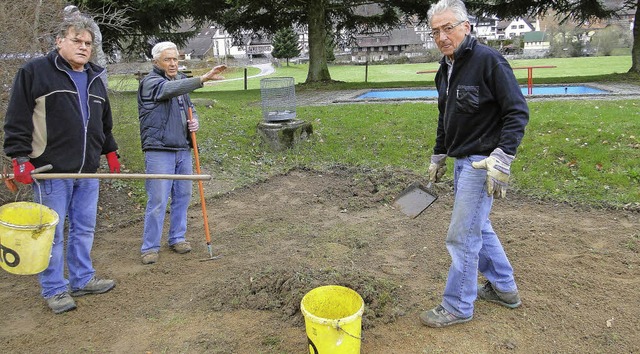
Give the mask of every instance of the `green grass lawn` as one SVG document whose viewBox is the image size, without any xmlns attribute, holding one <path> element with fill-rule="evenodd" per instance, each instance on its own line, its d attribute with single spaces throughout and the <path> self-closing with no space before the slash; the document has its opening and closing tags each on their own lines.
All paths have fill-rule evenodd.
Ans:
<svg viewBox="0 0 640 354">
<path fill-rule="evenodd" d="M 555 66 L 557 68 L 533 69 L 533 75 L 534 83 L 574 82 L 576 79 L 585 82 L 593 80 L 600 80 L 602 75 L 621 74 L 626 73 L 631 66 L 631 56 L 622 56 L 565 58 L 535 59 L 510 61 L 511 67 L 544 66 Z M 345 88 L 365 86 L 374 87 L 433 86 L 434 73 L 416 74 L 420 71 L 434 70 L 438 68 L 438 63 L 380 65 L 346 65 L 330 65 L 329 70 L 333 80 L 345 82 L 345 84 L 337 87 Z M 240 68 L 230 67 L 223 75 L 228 79 L 238 79 L 233 81 L 218 82 L 199 91 L 217 91 L 244 90 L 244 67 Z M 289 66 L 283 65 L 273 74 L 266 77 L 293 77 L 296 84 L 305 83 L 308 70 L 308 64 L 295 65 L 291 63 Z M 110 86 L 116 90 L 136 90 L 138 82 L 131 74 L 110 76 Z M 247 79 L 247 89 L 260 89 L 260 77 Z M 521 83 L 527 83 L 527 70 L 517 68 L 514 72 Z M 259 71 L 256 67 L 247 67 L 247 77 L 258 75 Z M 206 69 L 194 70 L 194 75 L 202 75 Z M 366 71 L 367 81 L 368 85 L 364 84 Z"/>
<path fill-rule="evenodd" d="M 297 118 L 313 123 L 313 138 L 285 152 L 271 152 L 261 145 L 255 127 L 262 120 L 259 82 L 256 78 L 247 90 L 232 87 L 222 90 L 227 83 L 219 83 L 213 90 L 208 86 L 192 94 L 192 98 L 217 101 L 213 107 L 197 106 L 201 121 L 198 139 L 202 164 L 215 178 L 228 180 L 238 187 L 296 167 L 325 169 L 338 165 L 359 166 L 372 169 L 407 169 L 424 175 L 432 152 L 437 120 L 437 106 L 430 103 L 361 104 L 297 107 Z M 640 100 L 596 100 L 534 102 L 530 103 L 531 117 L 525 137 L 513 166 L 512 187 L 530 196 L 562 202 L 619 207 L 640 201 Z M 143 172 L 143 157 L 140 146 L 135 92 L 112 94 L 116 135 L 124 164 L 132 172 Z M 592 57 L 555 60 L 556 69 L 540 69 L 540 73 L 574 74 L 566 77 L 567 82 L 581 82 L 580 78 L 598 76 L 598 80 L 624 79 L 640 84 L 640 78 L 621 74 L 630 67 L 630 57 Z M 427 65 L 404 67 L 400 65 L 374 66 L 390 80 L 405 80 L 412 71 L 415 77 L 426 79 L 425 75 L 414 74 Z M 297 79 L 307 74 L 303 66 L 278 68 L 275 76 L 292 76 Z M 340 80 L 339 71 L 343 70 L 345 79 L 350 72 L 353 81 L 362 67 L 331 67 L 333 78 Z M 550 65 L 546 60 L 520 62 L 513 65 Z M 354 81 L 347 87 L 370 87 Z M 561 80 L 559 76 L 548 76 L 548 81 Z M 341 88 L 346 85 L 337 84 L 323 89 Z M 388 81 L 392 87 L 402 81 Z M 309 87 L 300 87 L 296 90 L 315 90 Z M 595 71 L 583 72 L 593 65 Z M 414 83 L 427 85 L 424 80 Z"/>
</svg>

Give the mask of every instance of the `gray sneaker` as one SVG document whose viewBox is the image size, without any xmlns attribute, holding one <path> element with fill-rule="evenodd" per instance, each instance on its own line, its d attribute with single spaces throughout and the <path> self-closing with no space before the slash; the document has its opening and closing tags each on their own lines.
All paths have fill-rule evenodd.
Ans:
<svg viewBox="0 0 640 354">
<path fill-rule="evenodd" d="M 84 288 L 72 291 L 70 295 L 76 297 L 91 294 L 99 294 L 104 293 L 109 291 L 115 287 L 115 281 L 108 279 L 100 279 L 93 277 L 85 286 Z"/>
<path fill-rule="evenodd" d="M 76 305 L 73 299 L 66 290 L 64 293 L 57 294 L 50 298 L 46 299 L 47 304 L 52 311 L 56 314 L 58 314 L 76 309 Z"/>
<path fill-rule="evenodd" d="M 189 242 L 185 241 L 183 241 L 177 243 L 170 246 L 170 249 L 179 254 L 184 254 L 190 252 L 192 249 Z"/>
<path fill-rule="evenodd" d="M 472 320 L 473 316 L 465 317 L 467 318 L 458 317 L 448 312 L 445 308 L 439 305 L 431 310 L 422 312 L 419 317 L 422 324 L 431 327 L 436 327 L 436 328 L 449 326 L 455 324 L 464 323 Z"/>
<path fill-rule="evenodd" d="M 513 309 L 519 307 L 521 304 L 521 300 L 517 291 L 515 292 L 503 292 L 496 290 L 488 280 L 483 286 L 478 286 L 477 294 L 480 299 L 491 302 L 497 303 L 503 306 Z"/>
<path fill-rule="evenodd" d="M 157 262 L 159 257 L 158 252 L 150 251 L 149 251 L 142 254 L 141 257 L 142 264 L 152 264 Z"/>
</svg>

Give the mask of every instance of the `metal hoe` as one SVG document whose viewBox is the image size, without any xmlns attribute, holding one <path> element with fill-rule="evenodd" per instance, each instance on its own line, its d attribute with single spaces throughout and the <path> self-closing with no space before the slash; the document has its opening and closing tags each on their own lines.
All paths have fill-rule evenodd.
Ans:
<svg viewBox="0 0 640 354">
<path fill-rule="evenodd" d="M 200 260 L 203 261 L 214 260 L 219 258 L 222 256 L 213 256 L 209 226 L 207 213 L 206 208 L 203 184 L 201 180 L 199 180 L 198 183 L 200 198 L 202 209 L 205 232 L 207 248 L 209 254 L 209 258 Z M 191 136 L 196 164 L 196 170 L 199 175 L 201 172 L 199 157 L 199 153 L 197 145 L 196 136 L 195 132 L 191 131 Z M 189 106 L 188 113 L 188 118 L 190 122 L 193 119 L 192 114 L 192 110 Z"/>
</svg>

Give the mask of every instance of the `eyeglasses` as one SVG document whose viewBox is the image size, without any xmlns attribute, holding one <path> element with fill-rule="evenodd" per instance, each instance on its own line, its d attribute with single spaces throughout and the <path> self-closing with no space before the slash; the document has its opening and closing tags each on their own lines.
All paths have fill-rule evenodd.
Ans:
<svg viewBox="0 0 640 354">
<path fill-rule="evenodd" d="M 88 48 L 92 48 L 93 42 L 91 41 L 82 41 L 76 38 L 67 38 L 69 37 L 65 38 L 69 40 L 77 47 L 82 47 L 82 45 L 84 45 Z"/>
<path fill-rule="evenodd" d="M 428 35 L 432 38 L 436 38 L 440 36 L 441 31 L 445 33 L 447 35 L 449 35 L 453 33 L 454 28 L 465 22 L 466 22 L 466 20 L 462 20 L 454 24 L 448 24 L 432 30 Z"/>
</svg>

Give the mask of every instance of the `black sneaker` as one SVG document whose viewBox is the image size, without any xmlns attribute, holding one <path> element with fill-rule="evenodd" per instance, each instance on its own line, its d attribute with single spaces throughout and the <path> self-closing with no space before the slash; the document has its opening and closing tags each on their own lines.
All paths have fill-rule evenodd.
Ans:
<svg viewBox="0 0 640 354">
<path fill-rule="evenodd" d="M 464 318 L 456 316 L 448 312 L 443 306 L 439 305 L 431 310 L 422 312 L 419 316 L 420 320 L 423 325 L 436 328 L 449 326 L 455 324 L 464 323 L 472 320 L 473 316 L 468 317 Z"/>
<path fill-rule="evenodd" d="M 493 302 L 512 309 L 519 307 L 521 304 L 521 300 L 517 291 L 515 292 L 503 292 L 496 290 L 488 280 L 483 286 L 478 286 L 477 294 L 479 298 L 488 301 Z"/>
<path fill-rule="evenodd" d="M 108 279 L 99 279 L 94 277 L 86 284 L 84 288 L 72 291 L 70 295 L 76 297 L 91 294 L 99 294 L 104 293 L 109 291 L 115 287 L 115 281 Z"/>
<path fill-rule="evenodd" d="M 76 309 L 76 305 L 73 299 L 66 290 L 65 292 L 53 296 L 53 297 L 45 299 L 50 309 L 56 314 L 58 314 Z"/>
</svg>

